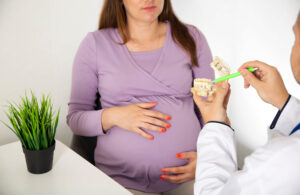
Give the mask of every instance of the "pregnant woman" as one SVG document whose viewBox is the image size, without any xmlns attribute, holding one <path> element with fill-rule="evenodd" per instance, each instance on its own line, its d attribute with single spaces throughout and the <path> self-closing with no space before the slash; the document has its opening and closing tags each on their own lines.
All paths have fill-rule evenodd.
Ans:
<svg viewBox="0 0 300 195">
<path fill-rule="evenodd" d="M 97 136 L 97 144 L 94 154 L 95 163 L 98 168 L 135 194 L 193 194 L 193 182 L 196 164 L 196 142 L 201 126 L 201 117 L 195 113 L 191 89 L 194 77 L 204 77 L 213 79 L 214 73 L 209 64 L 212 60 L 211 53 L 204 36 L 194 26 L 182 24 L 174 14 L 169 0 L 105 0 L 100 19 L 99 30 L 88 34 L 82 42 L 75 57 L 72 76 L 72 86 L 67 123 L 75 134 L 86 136 Z M 102 106 L 102 110 L 95 110 L 97 93 L 101 96 L 100 101 Z"/>
</svg>

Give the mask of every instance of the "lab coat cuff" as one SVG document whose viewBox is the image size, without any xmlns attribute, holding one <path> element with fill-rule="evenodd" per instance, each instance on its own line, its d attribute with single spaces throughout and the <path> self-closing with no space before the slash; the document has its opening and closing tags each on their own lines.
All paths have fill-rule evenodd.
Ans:
<svg viewBox="0 0 300 195">
<path fill-rule="evenodd" d="M 292 96 L 289 96 L 288 100 L 286 104 L 283 108 L 280 113 L 280 118 L 279 116 L 272 130 L 272 129 L 270 126 L 271 131 L 275 131 L 280 134 L 286 136 L 290 135 L 293 129 L 299 124 L 300 120 L 299 121 L 300 111 L 300 100 L 299 100 Z"/>
<path fill-rule="evenodd" d="M 215 123 L 227 126 L 228 127 L 233 131 L 235 130 L 229 125 L 223 122 L 217 121 L 209 121 L 205 124 L 211 123 Z"/>
<path fill-rule="evenodd" d="M 280 111 L 279 109 L 273 120 L 270 126 L 270 129 L 274 129 L 274 127 L 275 127 L 280 116 L 284 109 L 288 103 L 291 97 L 291 95 L 289 95 L 284 105 Z"/>
</svg>

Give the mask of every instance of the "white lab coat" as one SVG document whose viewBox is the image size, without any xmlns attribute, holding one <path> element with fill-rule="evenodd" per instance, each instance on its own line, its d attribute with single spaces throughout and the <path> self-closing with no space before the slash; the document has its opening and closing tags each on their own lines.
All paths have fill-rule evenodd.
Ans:
<svg viewBox="0 0 300 195">
<path fill-rule="evenodd" d="M 300 129 L 289 136 L 293 128 L 299 124 L 300 120 L 300 101 L 292 96 L 281 113 L 274 129 L 270 130 L 271 134 L 270 138 L 267 144 L 257 149 L 250 155 L 246 157 L 244 166 L 241 171 L 237 171 L 237 164 L 236 149 L 234 141 L 234 131 L 229 127 L 225 125 L 217 123 L 207 123 L 199 134 L 197 145 L 197 164 L 194 191 L 195 195 L 288 195 L 300 195 Z"/>
</svg>

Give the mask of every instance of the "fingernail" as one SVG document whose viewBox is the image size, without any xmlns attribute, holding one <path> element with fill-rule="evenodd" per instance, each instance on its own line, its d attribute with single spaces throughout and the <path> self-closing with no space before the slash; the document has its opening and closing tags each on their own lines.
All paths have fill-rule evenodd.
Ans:
<svg viewBox="0 0 300 195">
<path fill-rule="evenodd" d="M 168 124 L 167 123 L 166 128 L 170 128 L 170 125 Z"/>
<path fill-rule="evenodd" d="M 154 140 L 154 137 L 152 136 L 148 139 L 153 140 Z"/>
<path fill-rule="evenodd" d="M 156 102 L 152 102 L 152 104 L 156 104 Z"/>
<path fill-rule="evenodd" d="M 163 181 L 165 181 L 165 179 L 162 175 L 160 176 Z"/>
<path fill-rule="evenodd" d="M 162 127 L 161 132 L 165 133 L 163 132 L 165 132 L 167 131 L 163 128 Z"/>
<path fill-rule="evenodd" d="M 181 158 L 181 154 L 179 153 L 177 154 L 176 154 L 178 158 Z"/>
<path fill-rule="evenodd" d="M 167 120 L 171 120 L 171 117 L 169 116 L 168 115 Z"/>
<path fill-rule="evenodd" d="M 162 172 L 165 173 L 167 171 L 163 169 Z"/>
</svg>

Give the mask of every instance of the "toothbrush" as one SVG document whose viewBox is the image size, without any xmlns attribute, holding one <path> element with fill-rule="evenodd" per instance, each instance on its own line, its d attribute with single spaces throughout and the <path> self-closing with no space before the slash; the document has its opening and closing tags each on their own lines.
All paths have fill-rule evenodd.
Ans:
<svg viewBox="0 0 300 195">
<path fill-rule="evenodd" d="M 227 80 L 233 78 L 234 78 L 241 75 L 241 73 L 239 72 L 237 72 L 235 73 L 221 77 L 214 80 L 214 83 L 216 83 Z M 255 72 L 253 71 L 257 70 L 257 68 L 249 67 L 246 68 L 251 72 Z"/>
</svg>

